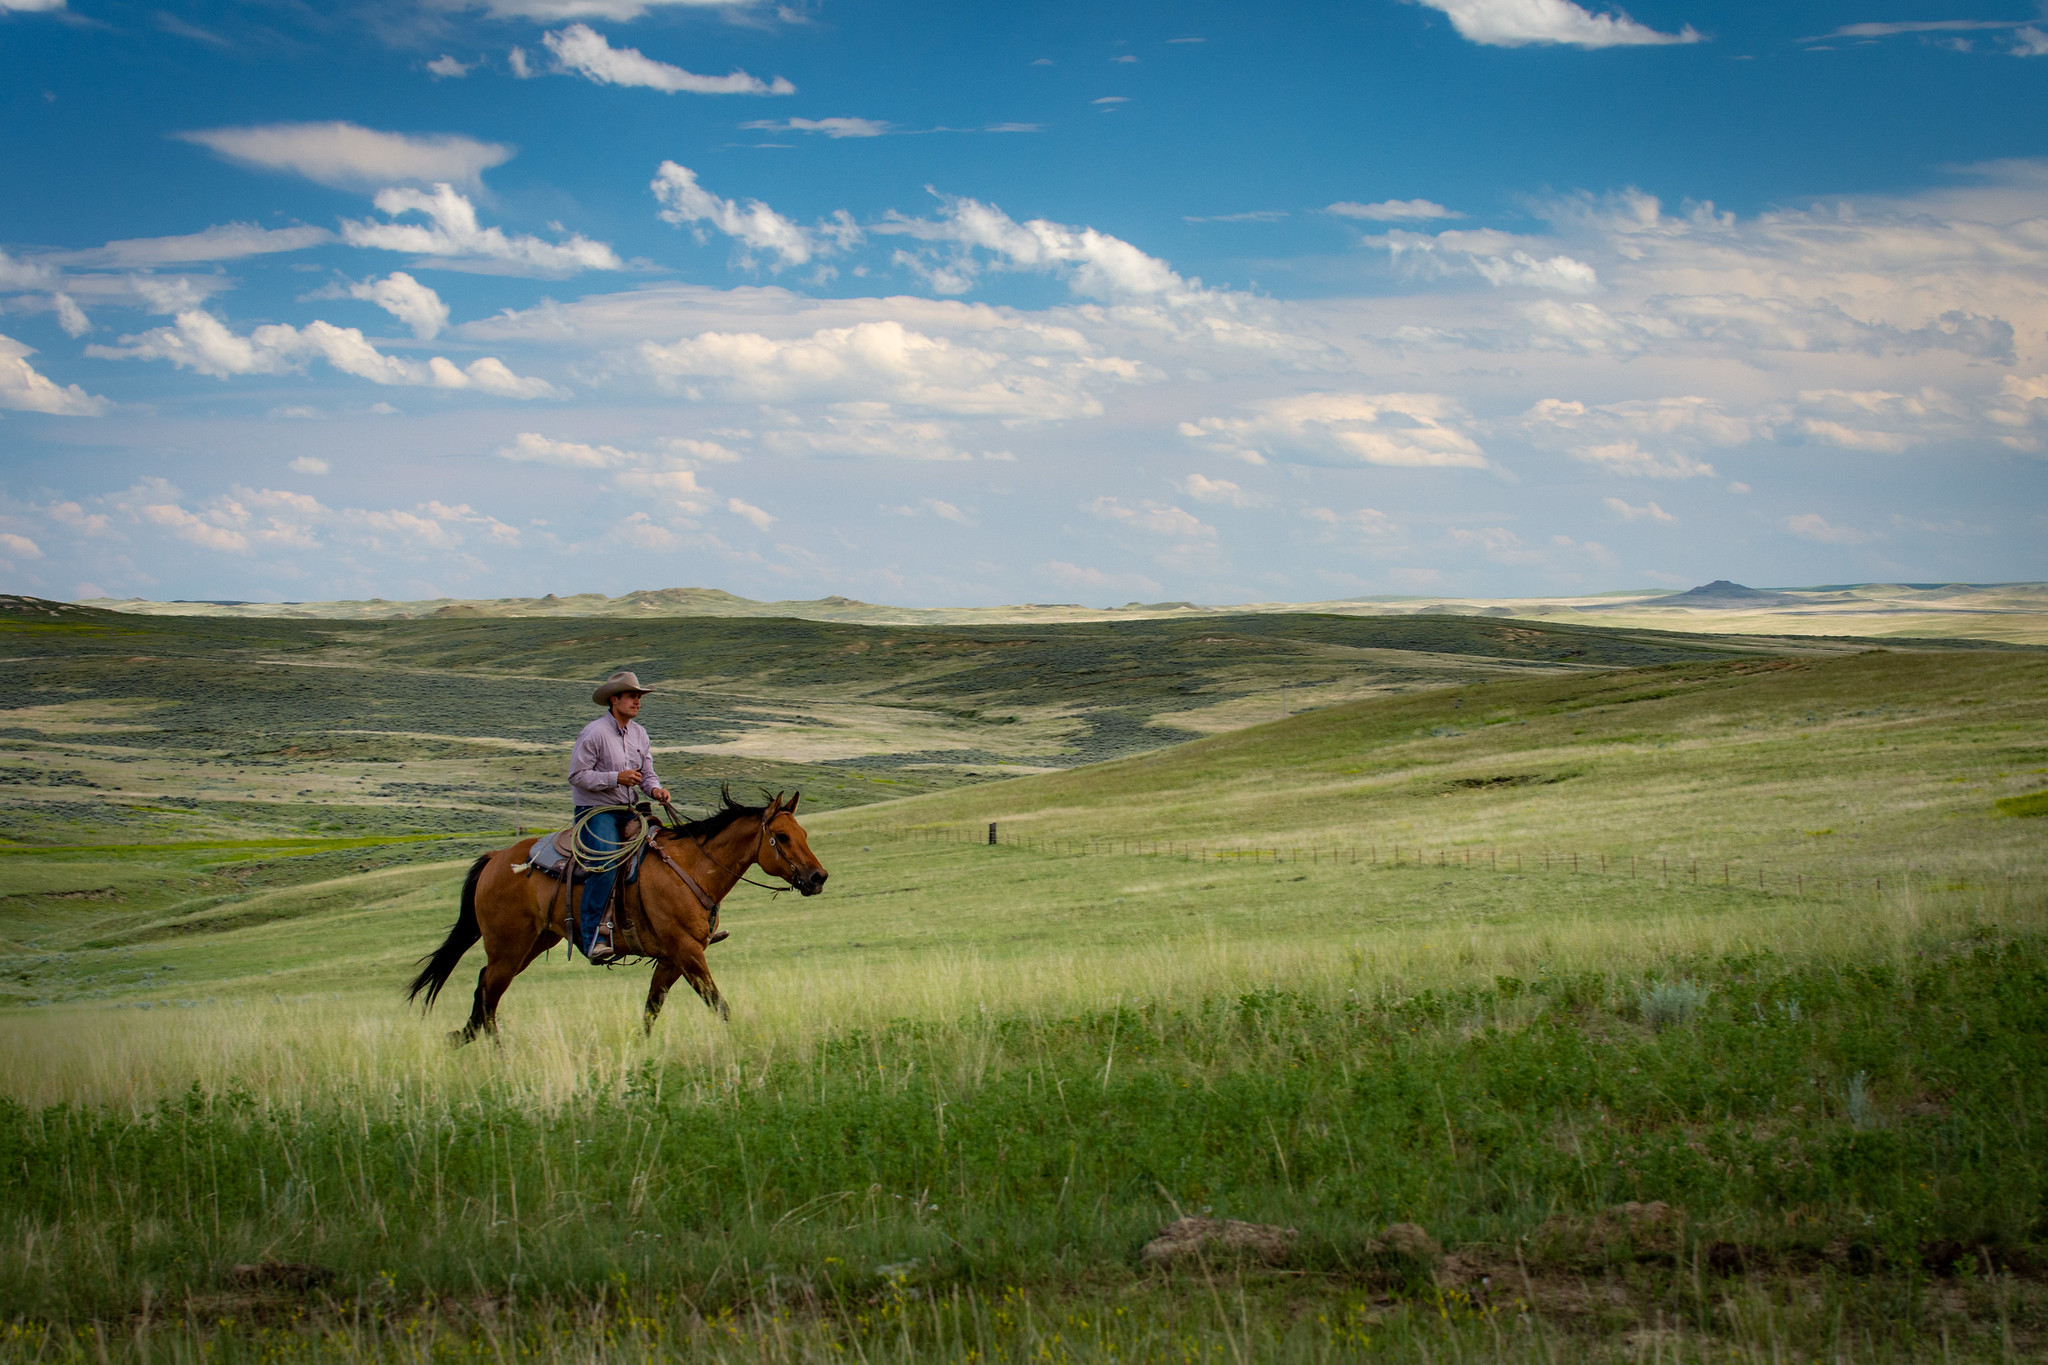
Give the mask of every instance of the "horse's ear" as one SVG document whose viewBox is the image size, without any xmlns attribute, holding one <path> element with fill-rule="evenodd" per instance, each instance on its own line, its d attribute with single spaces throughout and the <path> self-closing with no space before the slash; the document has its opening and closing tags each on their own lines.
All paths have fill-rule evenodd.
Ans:
<svg viewBox="0 0 2048 1365">
<path fill-rule="evenodd" d="M 799 788 L 795 793 L 793 793 L 784 809 L 785 813 L 793 814 L 797 807 L 801 793 Z"/>
</svg>

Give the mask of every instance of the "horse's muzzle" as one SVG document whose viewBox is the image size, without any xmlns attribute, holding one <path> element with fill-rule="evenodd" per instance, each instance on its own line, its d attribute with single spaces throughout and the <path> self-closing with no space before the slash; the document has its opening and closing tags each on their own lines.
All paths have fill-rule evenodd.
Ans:
<svg viewBox="0 0 2048 1365">
<path fill-rule="evenodd" d="M 795 884 L 801 895 L 807 897 L 817 895 L 823 890 L 828 874 L 820 868 L 806 876 L 794 880 Z"/>
</svg>

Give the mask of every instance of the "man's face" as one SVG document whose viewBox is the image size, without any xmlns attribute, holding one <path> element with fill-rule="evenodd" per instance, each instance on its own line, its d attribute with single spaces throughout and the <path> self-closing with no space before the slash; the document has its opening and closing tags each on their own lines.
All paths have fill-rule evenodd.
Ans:
<svg viewBox="0 0 2048 1365">
<path fill-rule="evenodd" d="M 614 697 L 611 702 L 612 712 L 616 719 L 622 723 L 636 719 L 640 711 L 642 702 L 642 694 L 629 692 Z"/>
</svg>

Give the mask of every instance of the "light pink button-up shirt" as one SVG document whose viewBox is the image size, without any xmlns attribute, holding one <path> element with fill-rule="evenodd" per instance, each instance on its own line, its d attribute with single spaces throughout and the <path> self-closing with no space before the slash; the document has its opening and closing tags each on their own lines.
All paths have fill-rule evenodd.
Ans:
<svg viewBox="0 0 2048 1365">
<path fill-rule="evenodd" d="M 624 770 L 637 768 L 643 777 L 641 790 L 662 785 L 654 770 L 649 735 L 637 721 L 628 721 L 623 730 L 608 712 L 587 724 L 580 732 L 574 746 L 569 774 L 575 806 L 628 804 L 637 798 L 635 790 L 618 785 L 618 774 Z"/>
</svg>

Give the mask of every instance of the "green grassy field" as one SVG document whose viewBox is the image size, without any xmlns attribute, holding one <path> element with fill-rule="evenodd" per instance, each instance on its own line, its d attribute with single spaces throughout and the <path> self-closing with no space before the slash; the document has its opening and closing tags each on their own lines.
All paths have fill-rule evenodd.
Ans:
<svg viewBox="0 0 2048 1365">
<path fill-rule="evenodd" d="M 25 1359 L 588 1359 L 1331 1360 L 1381 1352 L 1401 1359 L 2021 1359 L 2048 1346 L 2048 855 L 2048 658 L 2024 652 L 1830 652 L 1653 660 L 1630 670 L 1522 675 L 1354 702 L 1107 764 L 826 811 L 806 820 L 833 879 L 822 899 L 736 894 L 713 965 L 735 1014 L 723 1027 L 683 996 L 648 1038 L 637 1027 L 644 972 L 538 962 L 505 998 L 502 1045 L 457 1051 L 396 996 L 413 960 L 440 940 L 479 830 L 418 829 L 414 840 L 276 826 L 237 848 L 146 838 L 80 851 L 0 852 L 8 998 L 0 1063 L 0 1257 L 0 1354 Z M 1139 1249 L 1181 1213 L 1294 1228 L 1284 1259 L 1151 1266 Z M 1392 1223 L 1419 1223 L 1440 1249 L 1378 1240 Z"/>
</svg>

